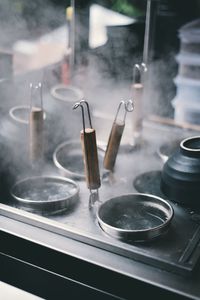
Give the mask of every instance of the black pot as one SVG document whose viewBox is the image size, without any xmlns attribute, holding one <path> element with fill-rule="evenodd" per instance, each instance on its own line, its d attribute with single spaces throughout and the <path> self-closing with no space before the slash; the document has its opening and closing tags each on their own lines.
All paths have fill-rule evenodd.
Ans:
<svg viewBox="0 0 200 300">
<path fill-rule="evenodd" d="M 200 136 L 195 136 L 183 140 L 180 144 L 179 149 L 172 154 L 169 158 L 164 165 L 162 172 L 161 179 L 161 190 L 169 199 L 187 206 L 192 207 L 200 207 L 200 199 L 199 201 L 200 193 Z"/>
</svg>

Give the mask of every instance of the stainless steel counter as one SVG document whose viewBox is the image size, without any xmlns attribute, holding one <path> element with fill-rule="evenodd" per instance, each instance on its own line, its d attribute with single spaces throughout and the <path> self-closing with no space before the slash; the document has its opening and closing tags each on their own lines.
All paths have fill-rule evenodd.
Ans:
<svg viewBox="0 0 200 300">
<path fill-rule="evenodd" d="M 82 261 L 94 267 L 94 275 L 89 277 L 87 267 L 85 270 L 86 278 L 77 275 L 80 272 L 84 272 L 80 269 L 72 272 L 72 278 L 76 280 L 78 276 L 80 282 L 94 288 L 99 289 L 107 293 L 123 299 L 130 299 L 130 293 L 141 288 L 141 295 L 145 286 L 147 292 L 150 289 L 153 295 L 164 293 L 171 297 L 185 296 L 192 299 L 200 299 L 200 290 L 199 286 L 200 274 L 200 269 L 197 267 L 195 271 L 184 274 L 180 274 L 184 269 L 176 274 L 173 272 L 164 270 L 163 265 L 157 266 L 147 259 L 146 261 L 141 259 L 142 253 L 146 251 L 148 247 L 152 250 L 155 245 L 153 241 L 150 246 L 140 245 L 131 245 L 117 241 L 110 237 L 106 236 L 98 226 L 95 216 L 96 205 L 93 210 L 89 210 L 88 206 L 89 202 L 89 193 L 85 186 L 85 182 L 80 182 L 80 199 L 79 203 L 74 210 L 62 215 L 47 217 L 35 215 L 0 203 L 0 232 L 1 240 L 5 242 L 0 243 L 0 252 L 4 254 L 24 261 L 59 274 L 59 270 L 56 269 L 56 260 L 52 265 L 47 262 L 43 265 L 47 258 L 38 259 L 32 251 L 28 256 L 25 248 L 18 248 L 17 244 L 29 242 L 41 248 L 38 253 L 43 253 L 42 249 L 46 249 L 47 253 L 54 251 L 56 256 L 52 255 L 56 259 L 61 253 L 64 261 L 64 257 L 68 257 Z M 171 128 L 165 127 L 159 128 L 154 124 L 149 124 L 145 129 L 145 134 L 144 138 L 146 145 L 143 149 L 137 152 L 121 153 L 118 158 L 116 168 L 116 181 L 115 185 L 111 186 L 103 182 L 99 193 L 101 202 L 113 196 L 125 193 L 134 192 L 133 180 L 137 175 L 152 170 L 160 170 L 162 167 L 162 163 L 156 152 L 160 144 L 177 136 L 188 136 L 196 134 L 195 132 L 189 132 L 178 129 L 174 130 L 172 135 Z M 109 276 L 112 271 L 112 277 L 110 277 L 110 287 L 107 284 L 108 277 L 94 280 L 95 274 L 95 269 L 98 273 L 99 268 L 105 270 Z M 124 288 L 118 289 L 116 276 L 120 275 L 124 279 L 129 287 L 129 292 Z M 4 234 L 17 238 L 17 243 L 11 247 Z M 178 225 L 180 229 L 179 233 L 185 235 L 186 231 L 181 232 L 181 224 Z M 157 242 L 156 247 L 160 244 L 166 245 L 163 239 L 163 242 Z M 66 269 L 62 275 L 69 276 Z M 199 253 L 199 246 L 197 241 L 196 247 Z M 164 258 L 167 259 L 167 250 Z M 153 251 L 155 258 L 157 254 Z M 173 228 L 177 225 L 175 222 Z"/>
</svg>

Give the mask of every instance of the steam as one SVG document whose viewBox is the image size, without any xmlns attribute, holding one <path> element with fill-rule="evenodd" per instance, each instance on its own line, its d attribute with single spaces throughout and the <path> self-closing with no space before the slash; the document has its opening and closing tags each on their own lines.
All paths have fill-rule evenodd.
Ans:
<svg viewBox="0 0 200 300">
<path fill-rule="evenodd" d="M 15 41 L 26 39 L 27 40 L 31 40 L 35 39 L 39 36 L 59 26 L 64 21 L 65 17 L 60 7 L 53 5 L 51 1 L 46 0 L 42 1 L 38 0 L 31 2 L 21 1 L 21 2 L 9 0 L 3 0 L 0 4 L 0 8 L 1 26 L 0 31 L 1 43 L 1 47 L 11 47 Z"/>
<path fill-rule="evenodd" d="M 177 73 L 177 65 L 175 62 L 175 53 L 171 51 L 168 56 L 161 59 L 157 60 L 150 64 L 148 72 L 148 77 L 149 77 L 146 88 L 145 103 L 145 108 L 147 109 L 147 113 L 161 116 L 173 118 L 174 112 L 172 104 L 172 101 L 176 94 L 176 87 L 174 83 L 174 79 Z"/>
<path fill-rule="evenodd" d="M 0 123 L 0 129 L 3 146 L 6 150 L 1 153 L 4 164 L 3 168 L 9 172 L 12 182 L 20 177 L 27 177 L 34 174 L 58 174 L 58 170 L 52 165 L 52 155 L 58 145 L 66 140 L 79 140 L 82 127 L 82 121 L 81 114 L 77 111 L 72 111 L 73 102 L 65 102 L 54 98 L 50 91 L 52 87 L 59 83 L 59 69 L 56 64 L 26 74 L 14 77 L 12 84 L 1 82 L 1 90 L 2 98 L 1 105 L 3 113 Z M 137 35 L 130 36 L 130 32 L 126 32 L 125 28 L 114 27 L 116 28 L 108 28 L 108 39 L 107 43 L 97 48 L 90 49 L 87 54 L 88 64 L 78 66 L 73 79 L 73 85 L 82 90 L 85 98 L 90 104 L 92 115 L 92 122 L 97 134 L 97 141 L 101 141 L 106 144 L 118 105 L 121 100 L 127 100 L 131 98 L 132 71 L 134 63 L 141 63 L 141 46 L 143 41 L 138 39 Z M 17 105 L 30 105 L 30 82 L 34 83 L 43 82 L 43 103 L 47 118 L 44 122 L 46 159 L 38 169 L 30 165 L 28 158 L 29 130 L 27 124 L 19 124 L 10 118 L 9 109 Z M 39 10 L 32 4 L 30 12 L 38 13 L 36 18 L 37 22 L 32 22 L 21 15 L 14 16 L 9 25 L 5 22 L 0 31 L 2 45 L 9 46 L 17 39 L 32 39 L 40 33 L 40 28 L 45 28 L 45 31 L 49 31 L 62 21 L 65 23 L 64 13 L 45 0 Z M 161 78 L 167 94 L 171 99 L 172 91 L 168 89 L 167 79 L 171 70 L 166 68 L 166 62 L 160 61 L 152 65 L 150 71 L 151 83 L 147 87 L 144 103 L 144 108 L 146 116 L 152 112 L 168 114 L 168 107 L 162 101 L 162 93 L 156 78 Z M 142 151 L 136 154 L 139 162 L 136 166 L 134 160 L 128 160 L 126 153 L 122 159 L 117 158 L 116 173 L 122 180 L 123 184 L 117 186 L 114 192 L 118 193 L 126 190 L 128 184 L 130 188 L 130 178 L 148 169 L 159 167 L 154 160 L 148 160 L 154 151 L 150 148 L 149 152 Z M 121 141 L 122 145 L 130 143 L 132 138 L 131 112 L 127 116 L 124 134 Z M 9 14 L 9 1 L 5 1 L 8 5 L 3 8 Z"/>
</svg>

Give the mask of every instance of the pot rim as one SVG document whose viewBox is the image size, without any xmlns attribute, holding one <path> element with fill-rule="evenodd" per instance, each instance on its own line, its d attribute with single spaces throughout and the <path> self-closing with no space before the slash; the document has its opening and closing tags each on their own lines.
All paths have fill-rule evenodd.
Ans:
<svg viewBox="0 0 200 300">
<path fill-rule="evenodd" d="M 72 85 L 56 84 L 58 85 L 53 86 L 50 91 L 51 95 L 57 100 L 65 101 L 71 103 L 75 102 L 74 101 L 66 100 L 66 97 L 59 93 L 59 90 L 66 90 L 73 91 L 77 96 L 77 100 L 75 101 L 81 101 L 79 100 L 83 99 L 84 95 L 81 89 Z"/>
<path fill-rule="evenodd" d="M 56 167 L 61 170 L 65 172 L 65 173 L 78 178 L 84 179 L 85 178 L 84 171 L 83 174 L 78 173 L 73 171 L 69 169 L 67 169 L 60 163 L 58 158 L 59 152 L 63 150 L 66 147 L 71 145 L 75 145 L 75 146 L 80 144 L 81 143 L 77 140 L 69 140 L 71 141 L 66 141 L 58 145 L 55 150 L 53 154 L 53 161 Z M 80 147 L 80 152 L 81 150 L 81 145 Z"/>
<path fill-rule="evenodd" d="M 199 139 L 200 142 L 200 136 L 191 136 L 193 137 L 184 138 L 186 139 L 182 140 L 180 144 L 180 148 L 186 151 L 197 153 L 200 153 L 200 148 L 198 149 L 196 149 L 185 146 L 185 143 L 192 140 Z"/>
<path fill-rule="evenodd" d="M 119 196 L 114 197 L 107 200 L 100 205 L 97 211 L 97 219 L 101 227 L 101 224 L 106 227 L 109 228 L 113 231 L 120 233 L 126 233 L 124 234 L 133 233 L 145 233 L 157 231 L 157 230 L 162 229 L 168 225 L 171 221 L 174 215 L 174 211 L 172 205 L 170 204 L 165 200 L 160 197 L 151 194 L 141 193 L 131 193 L 127 194 L 123 194 Z M 169 211 L 169 216 L 166 221 L 161 224 L 154 227 L 149 228 L 145 229 L 139 229 L 135 230 L 129 229 L 124 229 L 112 226 L 103 221 L 99 215 L 99 212 L 101 208 L 102 208 L 104 204 L 113 199 L 117 199 L 121 197 L 127 197 L 125 196 L 129 197 L 136 196 L 140 196 L 153 198 L 159 201 L 160 201 L 161 204 L 164 204 L 168 207 Z"/>
</svg>

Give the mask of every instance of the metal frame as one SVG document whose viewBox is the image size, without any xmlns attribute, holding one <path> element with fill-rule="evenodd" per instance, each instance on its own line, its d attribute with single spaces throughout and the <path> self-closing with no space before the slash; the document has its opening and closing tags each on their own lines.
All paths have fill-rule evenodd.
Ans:
<svg viewBox="0 0 200 300">
<path fill-rule="evenodd" d="M 148 248 L 147 252 L 143 249 L 134 245 L 129 244 L 113 239 L 115 238 L 108 237 L 103 232 L 102 236 L 97 235 L 83 231 L 65 224 L 60 223 L 42 216 L 37 215 L 12 207 L 2 204 L 0 204 L 0 215 L 4 216 L 23 223 L 37 227 L 71 239 L 80 242 L 117 254 L 121 255 L 125 257 L 151 265 L 155 266 L 159 268 L 174 272 L 183 275 L 187 275 L 192 273 L 196 265 L 199 260 L 199 250 L 200 246 L 199 242 L 200 236 L 200 226 L 197 227 L 191 239 L 188 244 L 178 256 L 175 260 L 168 261 L 158 256 L 154 255 L 148 255 Z"/>
</svg>

